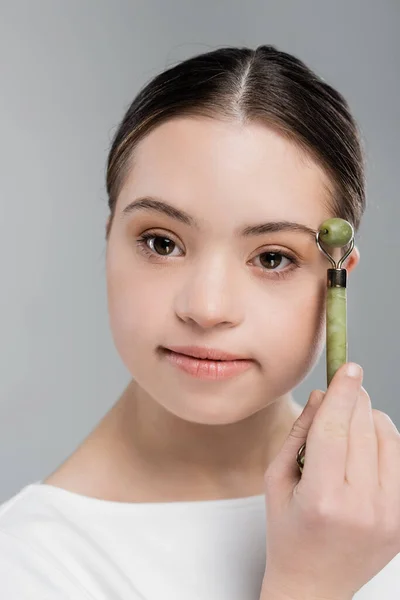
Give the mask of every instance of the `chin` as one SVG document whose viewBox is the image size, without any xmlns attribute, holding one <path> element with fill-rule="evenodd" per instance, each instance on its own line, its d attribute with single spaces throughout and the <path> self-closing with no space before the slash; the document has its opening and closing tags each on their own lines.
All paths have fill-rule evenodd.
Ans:
<svg viewBox="0 0 400 600">
<path fill-rule="evenodd" d="M 217 394 L 204 393 L 195 395 L 188 393 L 183 396 L 182 403 L 170 402 L 164 397 L 162 404 L 163 408 L 178 418 L 194 424 L 216 426 L 233 424 L 247 419 L 259 411 L 266 407 L 264 398 L 264 403 L 260 406 L 260 400 L 257 402 L 251 402 L 249 395 L 245 396 L 246 400 L 239 401 L 235 401 L 235 395 Z"/>
</svg>

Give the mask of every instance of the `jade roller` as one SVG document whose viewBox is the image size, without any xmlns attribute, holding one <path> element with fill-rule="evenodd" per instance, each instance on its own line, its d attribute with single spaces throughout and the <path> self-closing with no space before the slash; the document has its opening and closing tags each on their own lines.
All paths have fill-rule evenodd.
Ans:
<svg viewBox="0 0 400 600">
<path fill-rule="evenodd" d="M 341 266 L 354 248 L 354 231 L 352 226 L 348 221 L 338 218 L 332 218 L 323 222 L 316 234 L 316 242 L 319 249 L 330 261 L 333 267 L 327 270 L 326 324 L 326 355 L 327 385 L 328 387 L 334 375 L 341 365 L 347 362 L 347 299 L 346 292 L 347 270 Z M 350 244 L 349 248 L 336 264 L 332 256 L 320 245 L 320 241 L 326 246 L 333 248 L 343 248 Z M 296 459 L 301 474 L 303 472 L 305 457 L 306 444 L 303 444 L 298 451 Z"/>
</svg>

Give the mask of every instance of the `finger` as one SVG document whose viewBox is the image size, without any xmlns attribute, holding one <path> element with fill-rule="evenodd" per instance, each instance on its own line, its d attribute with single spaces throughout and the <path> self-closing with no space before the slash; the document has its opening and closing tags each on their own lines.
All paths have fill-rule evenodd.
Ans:
<svg viewBox="0 0 400 600">
<path fill-rule="evenodd" d="M 346 363 L 339 368 L 332 379 L 324 398 L 311 426 L 307 440 L 307 452 L 305 460 L 306 467 L 303 472 L 304 480 L 320 489 L 335 489 L 343 484 L 345 480 L 349 433 L 353 410 L 361 387 L 363 370 L 354 363 Z"/>
<path fill-rule="evenodd" d="M 351 422 L 346 465 L 346 478 L 349 484 L 362 491 L 368 493 L 379 486 L 378 444 L 372 412 L 372 408 L 370 398 L 365 389 L 361 387 L 360 393 L 357 401 L 355 405 Z"/>
<path fill-rule="evenodd" d="M 292 491 L 294 485 L 298 483 L 300 475 L 299 469 L 295 458 L 299 449 L 306 440 L 311 425 L 324 397 L 324 392 L 321 390 L 314 390 L 310 395 L 308 400 L 302 412 L 295 422 L 279 453 L 268 467 L 265 476 L 265 482 L 273 487 L 279 480 L 281 486 L 283 485 L 287 486 L 288 493 Z"/>
<path fill-rule="evenodd" d="M 378 447 L 378 461 L 379 483 L 382 489 L 386 490 L 390 494 L 395 490 L 400 488 L 400 433 L 391 419 L 386 413 L 378 410 L 372 410 L 377 439 Z M 399 496 L 396 501 L 400 501 Z"/>
</svg>

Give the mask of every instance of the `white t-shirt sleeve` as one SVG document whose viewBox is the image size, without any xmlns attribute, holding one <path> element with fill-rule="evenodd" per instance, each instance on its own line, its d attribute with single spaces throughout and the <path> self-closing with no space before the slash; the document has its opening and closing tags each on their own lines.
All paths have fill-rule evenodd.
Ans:
<svg viewBox="0 0 400 600">
<path fill-rule="evenodd" d="M 46 556 L 27 542 L 10 533 L 6 533 L 0 530 L 0 598 L 11 600 L 95 600 L 92 595 L 85 591 L 78 582 L 74 581 L 70 574 L 62 570 L 59 565 L 53 562 L 51 556 Z"/>
</svg>

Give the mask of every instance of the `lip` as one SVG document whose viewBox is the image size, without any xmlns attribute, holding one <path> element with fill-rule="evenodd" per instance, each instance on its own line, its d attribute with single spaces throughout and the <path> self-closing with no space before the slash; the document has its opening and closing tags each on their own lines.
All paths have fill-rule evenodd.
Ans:
<svg viewBox="0 0 400 600">
<path fill-rule="evenodd" d="M 177 352 L 168 348 L 164 348 L 164 354 L 169 363 L 195 378 L 214 381 L 227 379 L 237 376 L 246 371 L 255 364 L 253 360 L 245 359 L 225 360 L 227 359 L 213 360 L 200 358 Z M 232 354 L 220 351 L 217 352 L 219 356 L 225 355 L 232 356 Z M 191 346 L 191 351 L 206 353 L 205 349 L 199 350 L 199 346 L 195 351 Z M 210 349 L 206 350 L 210 356 Z"/>
<path fill-rule="evenodd" d="M 196 346 L 170 346 L 166 348 L 166 349 L 176 353 L 186 355 L 192 357 L 211 360 L 216 361 L 220 360 L 227 361 L 243 360 L 245 359 L 249 360 L 248 357 L 243 356 L 238 354 L 235 354 L 222 350 L 216 348 Z"/>
</svg>

